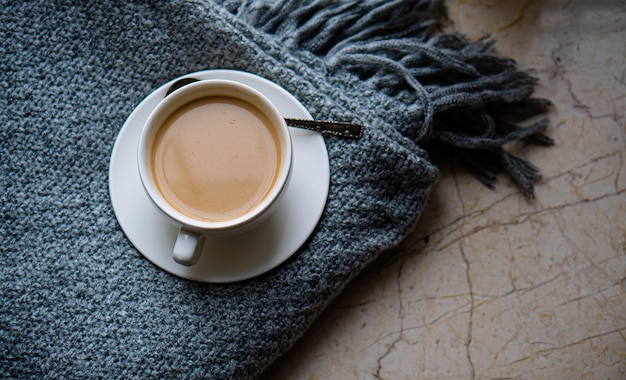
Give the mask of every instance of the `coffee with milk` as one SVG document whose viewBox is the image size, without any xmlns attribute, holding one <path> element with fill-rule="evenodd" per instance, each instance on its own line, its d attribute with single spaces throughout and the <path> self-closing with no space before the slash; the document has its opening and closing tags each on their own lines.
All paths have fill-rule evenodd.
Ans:
<svg viewBox="0 0 626 380">
<path fill-rule="evenodd" d="M 255 106 L 243 100 L 227 96 L 209 96 L 191 101 L 174 111 L 164 122 L 156 135 L 151 154 L 153 177 L 162 196 L 170 205 L 181 213 L 195 219 L 214 222 L 231 220 L 246 214 L 264 199 L 276 181 L 281 163 L 280 143 L 277 134 L 268 117 Z"/>
</svg>

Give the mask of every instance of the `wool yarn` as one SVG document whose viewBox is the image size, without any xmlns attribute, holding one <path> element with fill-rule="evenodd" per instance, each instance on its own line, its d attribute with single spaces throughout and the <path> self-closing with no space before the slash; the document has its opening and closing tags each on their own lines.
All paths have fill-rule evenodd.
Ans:
<svg viewBox="0 0 626 380">
<path fill-rule="evenodd" d="M 531 98 L 534 79 L 516 69 L 514 61 L 490 54 L 491 40 L 468 41 L 462 36 L 437 33 L 438 1 L 328 1 L 114 1 L 37 1 L 3 2 L 0 12 L 0 235 L 3 241 L 0 250 L 0 378 L 196 378 L 235 379 L 254 378 L 293 344 L 344 286 L 379 255 L 397 245 L 415 226 L 439 173 L 423 148 L 432 143 L 464 160 L 479 179 L 490 185 L 497 172 L 507 171 L 527 196 L 532 196 L 532 180 L 539 174 L 535 167 L 507 153 L 502 145 L 519 138 L 549 145 L 550 140 L 541 134 L 547 124 L 542 122 L 523 128 L 499 118 L 499 114 L 533 114 L 546 108 L 550 103 Z M 137 252 L 121 230 L 112 211 L 108 190 L 108 166 L 114 141 L 124 121 L 141 100 L 163 83 L 188 72 L 223 67 L 251 72 L 274 81 L 297 97 L 316 118 L 356 122 L 366 125 L 364 136 L 355 141 L 326 137 L 331 175 L 329 198 L 318 227 L 306 243 L 291 259 L 270 272 L 249 280 L 227 284 L 203 284 L 177 278 L 153 266 Z"/>
</svg>

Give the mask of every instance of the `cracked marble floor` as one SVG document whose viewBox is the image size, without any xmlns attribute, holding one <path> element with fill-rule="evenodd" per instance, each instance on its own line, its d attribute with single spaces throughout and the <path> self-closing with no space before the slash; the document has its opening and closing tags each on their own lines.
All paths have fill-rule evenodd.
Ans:
<svg viewBox="0 0 626 380">
<path fill-rule="evenodd" d="M 453 162 L 440 162 L 442 177 L 415 232 L 404 242 L 400 254 L 378 263 L 351 284 L 295 346 L 266 372 L 264 378 L 301 379 L 626 379 L 626 133 L 626 3 L 622 1 L 537 1 L 455 0 L 446 2 L 451 20 L 450 28 L 476 39 L 489 32 L 497 41 L 496 52 L 516 59 L 522 69 L 529 70 L 540 79 L 536 95 L 551 99 L 556 105 L 549 115 L 552 124 L 548 132 L 557 144 L 552 148 L 526 148 L 521 154 L 541 168 L 544 178 L 536 187 L 536 200 L 527 202 L 504 177 L 493 192 L 481 186 Z"/>
</svg>

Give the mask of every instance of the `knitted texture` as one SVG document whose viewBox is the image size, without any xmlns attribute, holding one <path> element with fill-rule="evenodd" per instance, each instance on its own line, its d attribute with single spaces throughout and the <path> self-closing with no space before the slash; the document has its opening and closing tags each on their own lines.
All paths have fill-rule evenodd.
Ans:
<svg viewBox="0 0 626 380">
<path fill-rule="evenodd" d="M 502 144 L 520 138 L 549 143 L 540 133 L 546 126 L 545 122 L 524 129 L 497 119 L 497 112 L 535 112 L 546 108 L 547 102 L 530 99 L 533 79 L 515 70 L 513 61 L 489 56 L 490 41 L 467 42 L 463 37 L 433 33 L 435 3 L 424 1 L 286 1 L 269 3 L 262 1 L 81 2 L 80 1 L 3 1 L 0 13 L 0 234 L 3 243 L 0 249 L 0 378 L 200 378 L 233 379 L 254 377 L 291 346 L 343 287 L 380 254 L 394 247 L 413 229 L 439 173 L 420 145 L 437 143 L 462 158 L 485 183 L 490 184 L 496 172 L 505 169 L 530 196 L 535 168 L 503 151 Z M 358 122 L 366 126 L 364 137 L 357 141 L 326 138 L 332 178 L 325 212 L 314 234 L 290 260 L 270 272 L 247 281 L 229 284 L 201 284 L 177 278 L 153 266 L 134 249 L 117 224 L 108 195 L 108 166 L 114 141 L 126 118 L 144 97 L 163 83 L 186 73 L 213 68 L 230 68 L 254 73 L 280 84 L 301 101 L 315 118 Z"/>
</svg>

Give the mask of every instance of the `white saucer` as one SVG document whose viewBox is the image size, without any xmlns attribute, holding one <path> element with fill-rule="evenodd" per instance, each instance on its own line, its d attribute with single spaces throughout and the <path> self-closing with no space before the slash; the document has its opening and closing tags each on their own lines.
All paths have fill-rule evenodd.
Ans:
<svg viewBox="0 0 626 380">
<path fill-rule="evenodd" d="M 165 84 L 144 99 L 131 114 L 120 131 L 113 149 L 109 171 L 109 186 L 112 205 L 120 226 L 130 241 L 143 256 L 160 268 L 172 274 L 186 279 L 213 283 L 232 282 L 247 279 L 271 270 L 293 255 L 309 237 L 318 223 L 326 203 L 330 181 L 328 155 L 324 141 L 320 134 L 305 130 L 290 128 L 293 142 L 293 171 L 290 184 L 277 209 L 260 225 L 251 231 L 229 238 L 208 237 L 201 260 L 191 268 L 174 263 L 171 252 L 179 229 L 167 219 L 152 205 L 141 184 L 136 164 L 137 144 L 141 129 L 149 114 L 164 97 L 173 81 Z M 261 77 L 243 72 L 228 70 L 208 70 L 189 74 L 184 76 L 200 79 L 229 79 L 246 84 L 258 90 L 271 100 L 285 117 L 311 119 L 311 116 L 301 103 L 281 87 Z"/>
</svg>

